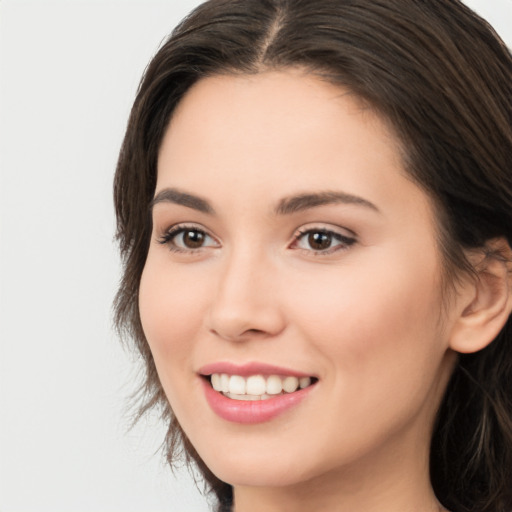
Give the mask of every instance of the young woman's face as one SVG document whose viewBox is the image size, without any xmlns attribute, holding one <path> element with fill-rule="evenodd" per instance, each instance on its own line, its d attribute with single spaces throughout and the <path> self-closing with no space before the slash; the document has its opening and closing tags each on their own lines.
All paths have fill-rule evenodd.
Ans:
<svg viewBox="0 0 512 512">
<path fill-rule="evenodd" d="M 435 221 L 428 196 L 406 176 L 395 138 L 384 122 L 347 92 L 296 70 L 247 76 L 212 77 L 198 82 L 181 102 L 164 137 L 158 159 L 158 175 L 153 210 L 153 233 L 140 288 L 140 315 L 163 388 L 184 431 L 206 464 L 220 479 L 235 485 L 291 485 L 358 468 L 390 471 L 400 460 L 427 469 L 429 438 L 434 416 L 451 370 L 452 359 L 448 347 L 450 311 L 441 313 L 441 263 L 436 241 Z"/>
</svg>

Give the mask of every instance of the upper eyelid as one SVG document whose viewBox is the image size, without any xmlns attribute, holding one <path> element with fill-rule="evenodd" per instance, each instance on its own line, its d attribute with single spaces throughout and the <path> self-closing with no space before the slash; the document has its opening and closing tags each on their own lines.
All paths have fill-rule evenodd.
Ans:
<svg viewBox="0 0 512 512">
<path fill-rule="evenodd" d="M 174 236 L 182 232 L 187 230 L 196 231 L 203 233 L 214 240 L 219 243 L 218 238 L 214 235 L 206 228 L 202 225 L 191 222 L 191 223 L 183 222 L 185 223 L 176 223 L 172 225 L 161 230 L 156 230 L 157 239 L 161 240 L 170 234 Z"/>
<path fill-rule="evenodd" d="M 292 242 L 298 239 L 306 233 L 318 231 L 319 232 L 330 233 L 346 238 L 357 240 L 358 238 L 357 234 L 351 229 L 344 227 L 321 222 L 315 223 L 313 222 L 302 225 L 299 227 L 294 229 L 291 236 Z M 219 238 L 213 234 L 210 230 L 203 225 L 192 221 L 193 222 L 181 222 L 175 223 L 163 229 L 159 230 L 158 238 L 160 239 L 166 235 L 171 233 L 175 234 L 187 229 L 197 230 L 210 237 L 217 242 L 220 243 Z"/>
<path fill-rule="evenodd" d="M 293 238 L 289 246 L 290 249 L 306 251 L 308 253 L 326 257 L 335 253 L 346 250 L 358 242 L 358 237 L 352 230 L 338 226 L 336 228 L 317 225 L 306 225 L 302 226 L 295 231 Z M 325 249 L 316 249 L 312 248 L 308 249 L 297 246 L 311 233 L 321 233 L 326 234 L 340 244 L 333 244 L 333 246 Z M 348 231 L 350 234 L 343 233 L 342 231 Z"/>
<path fill-rule="evenodd" d="M 344 241 L 348 242 L 349 241 L 354 242 L 358 241 L 356 236 L 348 235 L 341 233 L 337 231 L 326 229 L 320 229 L 310 228 L 296 233 L 293 238 L 292 243 L 296 242 L 303 238 L 306 235 L 313 233 L 321 233 L 325 234 L 330 235 L 335 239 L 342 242 Z"/>
<path fill-rule="evenodd" d="M 198 255 L 202 253 L 202 251 L 213 248 L 217 248 L 221 246 L 219 240 L 205 229 L 186 223 L 178 223 L 164 230 L 161 234 L 156 237 L 156 242 L 162 246 L 166 246 L 171 252 L 191 255 L 194 254 Z M 203 245 L 194 248 L 192 247 L 181 247 L 181 244 L 176 242 L 176 238 L 188 231 L 196 231 L 201 233 L 214 242 L 213 244 Z"/>
<path fill-rule="evenodd" d="M 318 222 L 320 223 L 308 223 L 297 228 L 294 232 L 294 237 L 302 235 L 302 234 L 314 231 L 336 234 L 342 236 L 346 238 L 350 238 L 357 239 L 358 235 L 354 231 L 350 229 L 345 227 L 332 225 L 333 224 Z"/>
<path fill-rule="evenodd" d="M 177 222 L 179 223 L 174 223 L 165 228 L 161 229 L 161 234 L 164 235 L 171 232 L 178 232 L 181 230 L 185 230 L 187 229 L 200 231 L 204 233 L 213 238 L 216 238 L 210 231 L 202 225 L 198 223 L 192 222 Z"/>
</svg>

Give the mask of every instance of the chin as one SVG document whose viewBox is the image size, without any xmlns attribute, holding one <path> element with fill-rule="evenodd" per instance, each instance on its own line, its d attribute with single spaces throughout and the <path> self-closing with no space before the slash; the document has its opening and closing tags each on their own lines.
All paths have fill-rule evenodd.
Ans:
<svg viewBox="0 0 512 512">
<path fill-rule="evenodd" d="M 213 464 L 210 467 L 217 478 L 235 487 L 286 487 L 295 485 L 306 481 L 312 478 L 307 473 L 299 472 L 297 467 L 292 472 L 288 466 L 283 467 L 278 463 L 276 464 L 275 458 L 268 457 L 263 465 L 249 462 L 245 463 L 235 462 L 231 464 L 224 462 L 218 465 Z"/>
<path fill-rule="evenodd" d="M 319 476 L 326 469 L 317 467 L 314 461 L 308 461 L 307 456 L 295 447 L 279 451 L 272 447 L 253 446 L 242 449 L 238 447 L 228 447 L 224 446 L 205 454 L 199 452 L 202 459 L 217 478 L 233 486 L 266 487 L 283 487 L 296 485 Z"/>
</svg>

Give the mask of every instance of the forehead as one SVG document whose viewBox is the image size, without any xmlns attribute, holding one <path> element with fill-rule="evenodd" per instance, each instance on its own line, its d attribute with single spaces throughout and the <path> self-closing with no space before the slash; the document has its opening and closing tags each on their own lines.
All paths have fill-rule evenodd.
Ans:
<svg viewBox="0 0 512 512">
<path fill-rule="evenodd" d="M 310 148 L 316 147 L 315 158 L 320 159 L 328 154 L 328 147 L 334 145 L 340 150 L 351 148 L 355 152 L 360 149 L 368 151 L 370 145 L 366 142 L 372 134 L 374 148 L 372 152 L 395 160 L 397 169 L 402 168 L 398 141 L 385 122 L 350 91 L 326 82 L 300 69 L 290 69 L 283 71 L 274 71 L 252 75 L 229 75 L 215 76 L 203 79 L 190 88 L 175 110 L 160 149 L 159 162 L 170 159 L 174 162 L 182 155 L 187 155 L 187 159 L 207 157 L 213 162 L 213 157 L 225 159 L 244 148 L 251 157 L 258 151 L 258 160 L 263 162 L 277 156 L 298 157 Z M 187 162 L 179 161 L 180 167 Z"/>
<path fill-rule="evenodd" d="M 200 195 L 213 195 L 213 200 L 234 207 L 235 195 L 245 205 L 279 201 L 282 197 L 314 190 L 338 190 L 362 197 L 375 204 L 393 209 L 400 206 L 424 213 L 429 209 L 427 196 L 407 177 L 402 160 L 399 142 L 385 121 L 350 92 L 297 69 L 248 75 L 224 75 L 202 79 L 191 88 L 179 104 L 164 136 L 159 155 L 157 190 L 167 187 L 182 188 Z"/>
</svg>

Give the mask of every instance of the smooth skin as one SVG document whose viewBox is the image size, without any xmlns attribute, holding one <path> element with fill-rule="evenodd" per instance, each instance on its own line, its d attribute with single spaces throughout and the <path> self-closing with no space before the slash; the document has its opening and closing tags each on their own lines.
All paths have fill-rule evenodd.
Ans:
<svg viewBox="0 0 512 512">
<path fill-rule="evenodd" d="M 266 511 L 421 512 L 442 510 L 432 491 L 428 473 L 429 445 L 434 418 L 457 356 L 453 350 L 478 323 L 470 315 L 495 301 L 494 293 L 481 308 L 476 299 L 485 296 L 470 279 L 462 280 L 456 294 L 443 301 L 443 263 L 436 241 L 436 222 L 431 200 L 405 173 L 398 142 L 387 124 L 353 95 L 297 68 L 248 76 L 219 76 L 203 79 L 191 88 L 176 110 L 160 147 L 153 219 L 153 234 L 140 287 L 140 317 L 165 392 L 181 425 L 202 459 L 218 478 L 234 486 L 236 512 Z M 207 404 L 198 372 L 203 365 L 221 361 L 242 364 L 256 361 L 293 369 L 319 378 L 314 390 L 298 405 L 270 421 L 253 425 L 237 424 L 218 417 Z M 473 351 L 490 342 L 500 320 L 491 328 L 465 348 Z M 503 310 L 510 306 L 510 299 L 501 297 Z M 292 198 L 307 195 L 312 197 L 301 202 Z"/>
</svg>

